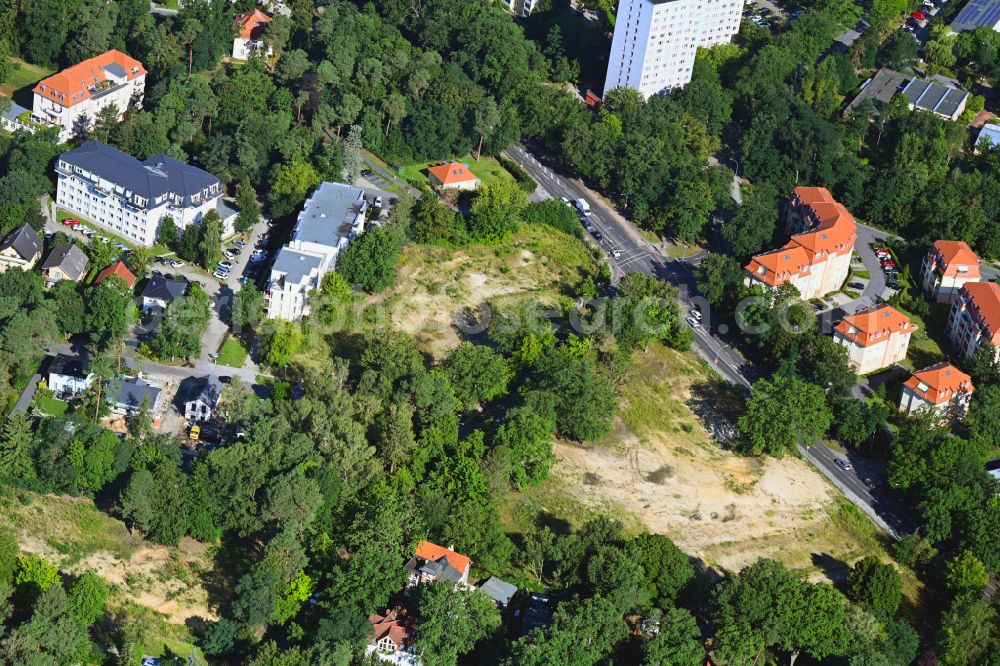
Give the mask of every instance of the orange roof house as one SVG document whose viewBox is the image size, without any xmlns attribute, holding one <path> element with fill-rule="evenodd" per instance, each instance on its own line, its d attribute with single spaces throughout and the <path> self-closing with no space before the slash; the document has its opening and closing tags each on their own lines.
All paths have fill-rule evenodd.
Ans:
<svg viewBox="0 0 1000 666">
<path fill-rule="evenodd" d="M 433 185 L 443 189 L 476 189 L 480 182 L 479 178 L 465 165 L 456 161 L 428 168 L 429 179 Z"/>
<path fill-rule="evenodd" d="M 894 334 L 901 333 L 911 333 L 917 330 L 917 326 L 911 323 L 907 316 L 888 305 L 881 305 L 873 309 L 857 313 L 846 317 L 836 326 L 835 330 L 857 345 L 864 347 L 868 347 L 884 341 Z"/>
<path fill-rule="evenodd" d="M 1000 346 L 1000 284 L 989 282 L 972 282 L 962 286 L 968 293 L 981 321 L 987 327 L 989 341 L 994 345 Z"/>
<path fill-rule="evenodd" d="M 949 402 L 961 394 L 971 394 L 974 390 L 971 376 L 962 372 L 954 366 L 946 362 L 942 362 L 913 373 L 903 385 L 912 391 L 920 398 L 931 405 L 941 405 Z"/>
<path fill-rule="evenodd" d="M 932 243 L 932 249 L 937 253 L 941 260 L 941 275 L 952 277 L 958 274 L 961 266 L 967 267 L 967 276 L 976 278 L 980 278 L 980 262 L 978 257 L 968 244 L 963 241 L 939 240 Z"/>
<path fill-rule="evenodd" d="M 106 278 L 113 275 L 122 278 L 126 283 L 130 290 L 133 288 L 136 281 L 136 277 L 127 267 L 123 261 L 119 261 L 114 264 L 102 270 L 95 280 L 95 284 L 99 284 Z"/>
<path fill-rule="evenodd" d="M 255 7 L 253 10 L 237 14 L 234 18 L 234 24 L 239 33 L 239 37 L 250 40 L 256 40 L 261 38 L 265 26 L 272 21 L 272 18 L 265 13 Z"/>
<path fill-rule="evenodd" d="M 368 620 L 372 627 L 372 634 L 369 642 L 382 653 L 391 653 L 407 649 L 413 644 L 412 618 L 408 616 L 401 609 L 390 609 L 384 616 L 375 614 L 369 616 Z"/>
<path fill-rule="evenodd" d="M 828 189 L 819 187 L 797 187 L 790 202 L 790 218 L 798 218 L 795 226 L 807 230 L 793 235 L 784 247 L 754 256 L 744 269 L 751 275 L 749 279 L 775 288 L 790 281 L 798 288 L 804 298 L 816 297 L 837 289 L 846 277 L 849 259 L 857 237 L 855 220 L 846 207 L 834 200 Z M 826 264 L 835 258 L 840 260 Z"/>
<path fill-rule="evenodd" d="M 471 565 L 471 559 L 454 551 L 450 548 L 445 548 L 427 541 L 422 541 L 417 545 L 413 558 L 404 566 L 410 573 L 409 585 L 416 585 L 435 580 L 440 580 L 467 585 L 469 572 Z"/>
<path fill-rule="evenodd" d="M 95 94 L 101 91 L 102 85 L 109 80 L 109 74 L 131 81 L 147 73 L 141 62 L 120 51 L 113 49 L 102 54 L 81 62 L 47 78 L 39 82 L 32 91 L 36 94 L 54 100 L 64 107 L 70 107 L 89 99 Z"/>
</svg>

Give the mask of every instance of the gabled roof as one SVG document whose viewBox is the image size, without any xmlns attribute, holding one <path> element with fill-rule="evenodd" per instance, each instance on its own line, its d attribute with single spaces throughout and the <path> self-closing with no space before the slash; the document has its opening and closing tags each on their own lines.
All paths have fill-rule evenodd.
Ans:
<svg viewBox="0 0 1000 666">
<path fill-rule="evenodd" d="M 95 284 L 99 284 L 107 277 L 113 275 L 120 277 L 125 281 L 129 289 L 133 288 L 136 280 L 135 276 L 128 268 L 123 261 L 119 261 L 114 264 L 102 270 L 95 280 Z"/>
<path fill-rule="evenodd" d="M 502 580 L 494 576 L 490 578 L 478 588 L 480 591 L 486 594 L 495 601 L 505 606 L 509 603 L 511 599 L 518 590 L 517 586 Z"/>
<path fill-rule="evenodd" d="M 444 185 L 479 180 L 471 170 L 465 165 L 456 161 L 428 168 L 428 172 L 433 175 Z"/>
<path fill-rule="evenodd" d="M 751 261 L 745 268 L 758 279 L 771 286 L 778 286 L 784 283 L 793 275 L 804 276 L 810 274 L 810 254 L 806 249 L 794 243 L 790 243 L 784 247 L 754 256 Z"/>
<path fill-rule="evenodd" d="M 446 580 L 457 580 L 468 572 L 471 564 L 471 559 L 452 550 L 432 543 L 428 541 L 421 541 L 415 551 L 415 569 L 424 570 L 437 578 L 442 578 Z"/>
<path fill-rule="evenodd" d="M 980 278 L 980 263 L 977 256 L 965 241 L 939 240 L 932 243 L 932 251 L 936 251 L 940 256 L 943 263 L 941 275 L 951 277 L 958 275 L 958 267 L 964 265 L 967 269 L 965 275 L 972 278 Z"/>
<path fill-rule="evenodd" d="M 191 395 L 186 402 L 191 402 L 198 401 L 209 406 L 214 408 L 218 403 L 224 386 L 217 376 L 209 375 L 200 382 L 200 390 L 196 393 Z"/>
<path fill-rule="evenodd" d="M 80 248 L 73 244 L 70 244 L 54 248 L 41 265 L 42 270 L 58 268 L 69 277 L 75 281 L 79 280 L 83 277 L 88 258 Z"/>
<path fill-rule="evenodd" d="M 953 399 L 956 395 L 972 393 L 974 389 L 971 377 L 947 362 L 941 362 L 912 374 L 904 385 L 928 403 L 936 405 L 948 402 Z"/>
<path fill-rule="evenodd" d="M 891 335 L 899 333 L 911 333 L 917 330 L 917 326 L 911 323 L 907 316 L 888 305 L 881 305 L 875 308 L 845 317 L 834 329 L 859 346 L 866 347 L 880 343 L 888 339 Z"/>
<path fill-rule="evenodd" d="M 150 409 L 154 407 L 162 389 L 140 378 L 134 379 L 117 379 L 109 381 L 106 394 L 108 402 L 121 407 L 138 408 L 146 401 Z"/>
<path fill-rule="evenodd" d="M 989 282 L 969 282 L 963 285 L 962 290 L 965 290 L 979 312 L 983 321 L 987 326 L 991 342 L 995 345 L 1000 345 L 1000 284 Z"/>
<path fill-rule="evenodd" d="M 18 256 L 26 261 L 30 261 L 42 250 L 42 243 L 36 231 L 29 224 L 25 224 L 12 231 L 0 244 L 0 252 L 10 249 L 13 249 Z"/>
<path fill-rule="evenodd" d="M 264 26 L 272 21 L 272 18 L 265 13 L 255 7 L 253 10 L 237 14 L 234 18 L 235 27 L 239 30 L 239 36 L 246 39 L 259 39 L 263 32 Z"/>
<path fill-rule="evenodd" d="M 86 378 L 87 374 L 84 360 L 77 356 L 73 356 L 62 354 L 58 354 L 51 358 L 48 371 L 50 375 L 52 374 L 80 378 Z"/>
<path fill-rule="evenodd" d="M 95 86 L 107 80 L 109 76 L 131 80 L 146 74 L 146 70 L 140 62 L 117 50 L 112 49 L 102 54 L 79 63 L 40 81 L 33 90 L 34 93 L 57 102 L 64 107 L 70 107 L 92 97 L 95 93 L 99 93 Z"/>
<path fill-rule="evenodd" d="M 162 300 L 169 302 L 179 297 L 183 296 L 188 286 L 187 282 L 177 280 L 173 280 L 160 276 L 154 276 L 149 281 L 143 290 L 141 296 L 144 299 L 148 298 Z"/>
<path fill-rule="evenodd" d="M 372 625 L 372 633 L 371 642 L 376 643 L 387 637 L 399 648 L 410 645 L 412 636 L 410 628 L 410 618 L 403 613 L 396 609 L 390 609 L 384 616 L 375 614 L 369 616 L 368 620 Z"/>
</svg>

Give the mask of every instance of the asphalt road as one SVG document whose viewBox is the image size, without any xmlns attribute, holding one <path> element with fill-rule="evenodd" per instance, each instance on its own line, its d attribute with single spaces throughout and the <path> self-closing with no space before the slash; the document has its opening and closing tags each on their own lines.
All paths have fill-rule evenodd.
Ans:
<svg viewBox="0 0 1000 666">
<path fill-rule="evenodd" d="M 706 317 L 704 324 L 694 328 L 693 348 L 728 381 L 749 389 L 754 376 L 746 359 L 727 342 L 712 332 L 707 317 L 709 313 L 707 302 L 696 294 L 693 287 L 693 269 L 704 255 L 696 255 L 685 260 L 671 260 L 664 257 L 607 203 L 572 176 L 560 171 L 559 167 L 545 156 L 529 152 L 524 146 L 516 145 L 506 151 L 509 157 L 519 164 L 552 198 L 565 198 L 572 202 L 581 198 L 588 202 L 592 213 L 587 219 L 595 231 L 603 233 L 603 240 L 598 243 L 591 234 L 590 239 L 604 250 L 615 274 L 616 280 L 626 273 L 642 273 L 669 281 L 680 289 L 682 303 L 687 311 L 698 304 Z M 620 253 L 618 257 L 611 255 L 614 249 Z"/>
</svg>

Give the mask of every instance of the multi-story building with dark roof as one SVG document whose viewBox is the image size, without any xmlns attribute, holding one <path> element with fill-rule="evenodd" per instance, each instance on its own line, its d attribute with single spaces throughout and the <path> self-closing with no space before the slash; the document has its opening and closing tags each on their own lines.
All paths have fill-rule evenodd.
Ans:
<svg viewBox="0 0 1000 666">
<path fill-rule="evenodd" d="M 161 224 L 166 217 L 170 216 L 179 230 L 198 223 L 210 211 L 217 208 L 225 226 L 236 213 L 222 205 L 223 186 L 214 175 L 164 154 L 154 155 L 143 161 L 97 141 L 87 141 L 75 150 L 62 154 L 57 161 L 57 205 L 127 239 L 146 246 L 154 245 Z"/>
</svg>

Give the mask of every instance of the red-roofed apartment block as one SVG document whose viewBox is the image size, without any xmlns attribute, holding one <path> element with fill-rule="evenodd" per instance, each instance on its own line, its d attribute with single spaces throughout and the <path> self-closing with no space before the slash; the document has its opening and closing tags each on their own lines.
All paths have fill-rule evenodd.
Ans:
<svg viewBox="0 0 1000 666">
<path fill-rule="evenodd" d="M 139 61 L 117 50 L 112 49 L 102 54 L 72 66 L 39 82 L 33 90 L 34 96 L 32 116 L 38 122 L 52 124 L 61 128 L 60 139 L 66 141 L 76 132 L 92 128 L 98 112 L 102 109 L 114 105 L 121 120 L 129 108 L 141 106 L 145 85 L 146 71 Z"/>
<path fill-rule="evenodd" d="M 789 282 L 798 289 L 803 299 L 815 298 L 840 289 L 849 274 L 851 256 L 857 236 L 854 218 L 843 205 L 835 201 L 827 188 L 809 187 L 797 187 L 786 211 L 786 225 L 792 237 L 784 247 L 754 256 L 745 268 L 748 273 L 745 285 L 760 284 L 773 289 Z"/>
<path fill-rule="evenodd" d="M 960 420 L 968 411 L 969 401 L 974 388 L 971 377 L 947 362 L 942 362 L 916 372 L 904 383 L 900 403 L 900 411 L 913 412 L 923 409 L 935 411 L 943 420 Z"/>
<path fill-rule="evenodd" d="M 923 289 L 939 303 L 954 302 L 960 288 L 967 282 L 977 282 L 981 280 L 979 259 L 966 242 L 961 241 L 939 240 L 931 245 L 923 261 L 921 271 Z"/>
<path fill-rule="evenodd" d="M 428 168 L 428 177 L 431 184 L 440 189 L 454 189 L 475 190 L 480 186 L 480 179 L 464 164 L 456 161 Z"/>
<path fill-rule="evenodd" d="M 911 323 L 908 317 L 888 305 L 881 305 L 875 308 L 845 317 L 834 329 L 834 338 L 837 343 L 845 346 L 848 350 L 850 366 L 861 376 L 893 365 L 905 358 L 912 333 L 917 330 L 917 326 Z"/>
<path fill-rule="evenodd" d="M 947 328 L 949 337 L 957 352 L 964 358 L 973 358 L 982 345 L 991 345 L 994 359 L 1000 360 L 1000 285 L 989 282 L 969 282 L 960 288 L 949 315 Z"/>
<path fill-rule="evenodd" d="M 273 20 L 270 16 L 256 8 L 252 10 L 240 13 L 233 18 L 237 34 L 233 42 L 232 57 L 236 59 L 247 60 L 255 53 L 261 53 L 265 58 L 271 56 L 271 48 L 264 43 L 263 36 L 266 26 Z"/>
</svg>

